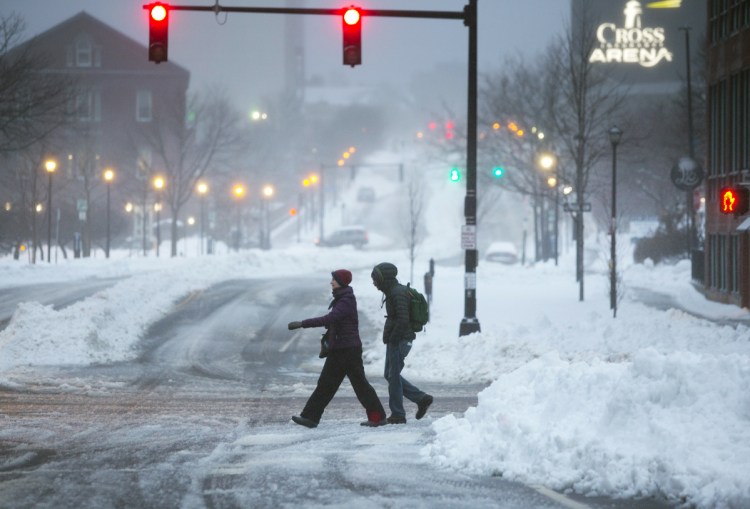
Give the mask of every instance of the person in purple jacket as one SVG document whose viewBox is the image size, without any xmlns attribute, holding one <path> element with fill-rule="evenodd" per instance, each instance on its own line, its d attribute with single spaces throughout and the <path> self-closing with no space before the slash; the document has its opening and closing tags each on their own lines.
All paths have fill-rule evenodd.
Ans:
<svg viewBox="0 0 750 509">
<path fill-rule="evenodd" d="M 344 378 L 348 377 L 358 399 L 366 410 L 367 418 L 361 425 L 375 427 L 387 424 L 384 408 L 374 389 L 366 379 L 362 357 L 362 343 L 359 335 L 357 305 L 354 293 L 351 287 L 352 273 L 344 268 L 332 272 L 331 286 L 333 297 L 328 314 L 319 317 L 290 322 L 288 326 L 289 331 L 300 328 L 326 327 L 329 352 L 314 391 L 308 400 L 300 415 L 291 417 L 295 423 L 311 428 L 316 428 L 325 409 L 333 398 Z"/>
</svg>

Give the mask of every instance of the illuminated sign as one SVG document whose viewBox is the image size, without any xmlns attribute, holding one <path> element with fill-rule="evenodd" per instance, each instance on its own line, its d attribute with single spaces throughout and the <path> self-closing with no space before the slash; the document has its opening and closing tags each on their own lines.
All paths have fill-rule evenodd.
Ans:
<svg viewBox="0 0 750 509">
<path fill-rule="evenodd" d="M 613 22 L 604 22 L 597 27 L 596 34 L 599 46 L 593 50 L 589 58 L 590 63 L 610 63 L 637 64 L 643 67 L 651 68 L 663 61 L 669 62 L 673 61 L 673 54 L 665 45 L 666 40 L 664 27 L 654 27 L 645 25 L 642 20 L 643 8 L 640 1 L 630 0 L 625 3 L 623 25 L 619 26 Z M 680 8 L 681 0 L 667 0 L 648 3 L 646 9 Z"/>
<path fill-rule="evenodd" d="M 747 213 L 749 205 L 748 200 L 749 189 L 739 187 L 735 188 L 730 187 L 721 189 L 720 194 L 720 211 L 724 214 L 742 215 Z"/>
</svg>

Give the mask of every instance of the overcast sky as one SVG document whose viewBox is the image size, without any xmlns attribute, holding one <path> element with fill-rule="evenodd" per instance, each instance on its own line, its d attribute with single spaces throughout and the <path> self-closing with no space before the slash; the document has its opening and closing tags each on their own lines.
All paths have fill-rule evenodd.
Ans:
<svg viewBox="0 0 750 509">
<path fill-rule="evenodd" d="M 282 50 L 286 15 L 233 14 L 216 18 L 212 13 L 183 11 L 171 13 L 169 59 L 191 71 L 191 88 L 196 89 L 215 84 L 225 87 L 240 109 L 262 107 L 263 100 L 282 86 L 283 73 Z M 303 16 L 305 25 L 306 77 L 318 76 L 328 83 L 375 85 L 385 82 L 401 85 L 407 84 L 414 73 L 434 70 L 436 65 L 448 62 L 465 66 L 468 52 L 468 31 L 459 20 L 368 18 L 363 20 L 363 65 L 353 68 L 343 66 L 340 19 L 330 16 Z M 569 0 L 478 0 L 480 73 L 497 69 L 505 56 L 520 52 L 532 56 L 542 50 L 564 28 L 569 12 Z M 23 16 L 27 23 L 26 37 L 36 35 L 80 12 L 85 11 L 146 46 L 148 38 L 147 16 L 140 0 L 0 0 L 1 12 L 15 11 Z M 461 11 L 469 0 L 416 0 L 408 2 L 393 0 L 265 0 L 221 0 L 221 6 L 336 8 L 352 4 L 371 9 Z M 177 0 L 173 4 L 213 6 L 212 0 Z"/>
</svg>

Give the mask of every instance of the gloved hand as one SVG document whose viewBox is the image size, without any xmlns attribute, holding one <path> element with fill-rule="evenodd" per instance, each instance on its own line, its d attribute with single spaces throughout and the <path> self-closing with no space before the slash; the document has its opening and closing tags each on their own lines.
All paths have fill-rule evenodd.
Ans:
<svg viewBox="0 0 750 509">
<path fill-rule="evenodd" d="M 288 323 L 288 329 L 290 330 L 294 330 L 302 327 L 302 322 L 298 321 L 293 321 Z"/>
</svg>

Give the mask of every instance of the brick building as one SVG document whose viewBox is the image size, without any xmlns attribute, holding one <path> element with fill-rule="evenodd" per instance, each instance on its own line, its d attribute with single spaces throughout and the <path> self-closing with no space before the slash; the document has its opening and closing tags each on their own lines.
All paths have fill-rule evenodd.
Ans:
<svg viewBox="0 0 750 509">
<path fill-rule="evenodd" d="M 166 116 L 184 119 L 187 92 L 190 76 L 187 70 L 171 62 L 156 65 L 148 61 L 146 46 L 133 40 L 85 12 L 81 12 L 23 43 L 12 51 L 30 50 L 43 59 L 44 66 L 40 72 L 65 77 L 73 86 L 66 113 L 66 124 L 43 143 L 48 155 L 59 162 L 53 192 L 64 221 L 60 222 L 60 243 L 66 245 L 76 232 L 83 233 L 84 255 L 88 254 L 91 242 L 100 243 L 104 229 L 102 221 L 106 190 L 101 177 L 104 169 L 110 167 L 116 171 L 116 183 L 112 187 L 112 210 L 116 215 L 123 216 L 125 202 L 132 202 L 140 219 L 119 221 L 132 226 L 135 231 L 120 233 L 137 237 L 149 230 L 151 199 L 146 192 L 152 167 L 152 156 L 144 139 L 154 122 L 165 121 Z"/>
<path fill-rule="evenodd" d="M 750 187 L 750 0 L 708 0 L 708 63 L 707 75 L 708 85 L 707 152 L 705 269 L 704 284 L 707 298 L 750 308 L 750 213 L 739 216 L 723 214 L 720 210 L 720 191 L 723 187 L 742 185 Z"/>
</svg>

